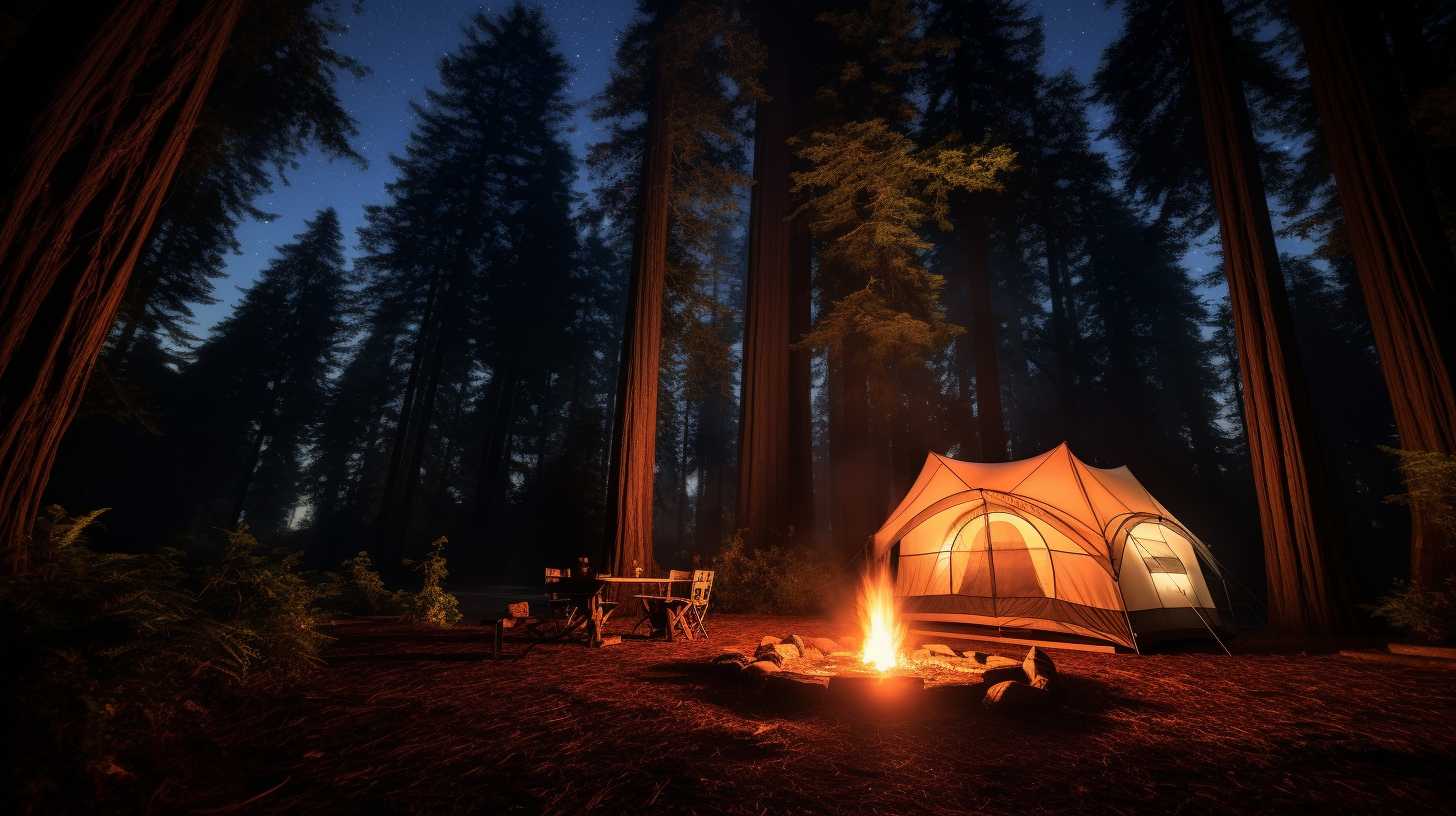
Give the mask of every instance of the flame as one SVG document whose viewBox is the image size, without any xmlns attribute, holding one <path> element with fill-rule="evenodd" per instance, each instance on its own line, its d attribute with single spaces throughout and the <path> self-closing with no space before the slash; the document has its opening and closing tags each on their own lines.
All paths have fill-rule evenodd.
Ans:
<svg viewBox="0 0 1456 816">
<path fill-rule="evenodd" d="M 905 628 L 898 618 L 891 580 L 887 568 L 881 567 L 865 574 L 859 601 L 859 613 L 864 634 L 864 644 L 861 656 L 862 662 L 881 672 L 889 672 L 899 663 L 902 646 L 906 636 Z"/>
</svg>

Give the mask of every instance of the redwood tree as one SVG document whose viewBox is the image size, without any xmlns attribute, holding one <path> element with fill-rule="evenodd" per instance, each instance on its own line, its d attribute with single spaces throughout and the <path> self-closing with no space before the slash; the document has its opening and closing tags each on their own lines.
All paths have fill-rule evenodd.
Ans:
<svg viewBox="0 0 1456 816">
<path fill-rule="evenodd" d="M 790 269 L 791 225 L 790 186 L 791 86 L 789 55 L 792 48 L 785 11 L 775 3 L 760 5 L 760 35 L 768 57 L 763 86 L 767 96 L 756 109 L 754 180 L 751 203 L 742 370 L 737 525 L 752 543 L 784 536 L 790 524 L 791 452 L 791 363 L 790 354 L 793 290 Z"/>
<path fill-rule="evenodd" d="M 612 537 L 610 567 L 619 574 L 637 564 L 649 570 L 653 563 L 653 506 L 662 310 L 666 274 L 670 192 L 672 183 L 669 62 L 664 55 L 667 9 L 658 11 L 656 46 L 649 86 L 650 99 L 641 175 L 640 200 L 630 271 L 630 283 L 618 383 L 608 493 L 608 534 Z"/>
<path fill-rule="evenodd" d="M 1184 0 L 1206 141 L 1209 174 L 1217 210 L 1241 373 L 1245 423 L 1264 544 L 1270 624 L 1280 630 L 1299 635 L 1326 634 L 1336 626 L 1335 586 L 1331 578 L 1330 550 L 1335 539 L 1334 510 L 1322 478 L 1312 416 L 1294 337 L 1286 292 L 1280 270 L 1248 108 L 1241 87 L 1227 60 L 1234 51 L 1232 33 L 1220 0 Z"/>
<path fill-rule="evenodd" d="M 5 56 L 2 72 L 9 77 L 25 76 L 7 112 L 15 128 L 1 143 L 5 149 L 4 211 L 0 221 L 0 464 L 0 537 L 6 573 L 20 573 L 28 568 L 30 530 L 61 439 L 71 421 L 143 245 L 181 157 L 241 9 L 242 1 L 127 0 L 99 13 L 86 6 L 45 11 L 25 21 L 20 46 Z"/>
<path fill-rule="evenodd" d="M 1456 295 L 1451 278 L 1456 264 L 1444 235 L 1433 197 L 1421 176 L 1420 151 L 1414 146 L 1405 104 L 1395 85 L 1374 7 L 1363 3 L 1295 1 L 1291 6 L 1300 29 L 1325 146 L 1345 220 L 1346 236 L 1368 310 L 1402 449 L 1456 454 L 1456 394 L 1451 373 L 1456 366 Z M 1453 549 L 1413 506 L 1411 572 L 1414 583 L 1435 588 L 1456 566 Z"/>
</svg>

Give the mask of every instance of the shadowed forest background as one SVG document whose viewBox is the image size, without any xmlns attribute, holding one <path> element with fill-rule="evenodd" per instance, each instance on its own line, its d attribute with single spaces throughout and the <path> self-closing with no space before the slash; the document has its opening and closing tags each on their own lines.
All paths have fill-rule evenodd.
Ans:
<svg viewBox="0 0 1456 816">
<path fill-rule="evenodd" d="M 650 533 L 657 564 L 709 563 L 729 541 L 821 566 L 847 567 L 914 477 L 927 450 L 983 461 L 1029 456 L 1066 440 L 1081 458 L 1101 466 L 1127 465 L 1208 543 L 1238 579 L 1235 606 L 1256 617 L 1264 581 L 1233 316 L 1220 268 L 1197 278 L 1179 262 L 1192 245 L 1218 248 L 1219 228 L 1183 5 L 1131 0 L 1090 87 L 1068 72 L 1044 75 L 1042 22 L 1028 5 L 1008 0 L 924 4 L 878 0 L 864 3 L 790 3 L 769 14 L 728 2 L 647 3 L 623 34 L 608 88 L 588 104 L 608 135 L 585 156 L 593 189 L 575 192 L 579 161 L 567 144 L 569 67 L 542 12 L 520 5 L 462 20 L 460 39 L 415 105 L 416 122 L 384 204 L 369 206 L 352 264 L 335 210 L 320 210 L 292 242 L 280 246 L 225 320 L 200 333 L 192 310 L 211 301 L 240 226 L 306 150 L 361 162 L 335 84 L 367 68 L 330 46 L 350 12 L 325 2 L 278 3 L 241 18 L 54 466 L 45 501 L 76 510 L 112 508 L 90 535 L 98 547 L 129 552 L 195 547 L 240 523 L 323 569 L 366 549 L 388 573 L 443 534 L 453 572 L 498 581 L 535 581 L 542 565 L 612 557 L 608 494 L 624 327 L 648 151 L 662 148 L 672 177 L 664 198 L 666 229 Z M 1355 598 L 1370 600 L 1407 573 L 1409 519 L 1383 499 L 1400 490 L 1394 425 L 1297 34 L 1282 3 L 1234 2 L 1226 8 L 1232 70 L 1244 94 L 1272 222 L 1290 252 L 1279 257 L 1318 442 L 1316 467 L 1331 481 L 1336 566 Z M 1450 122 L 1453 16 L 1446 5 L 1410 3 L 1380 18 L 1402 45 L 1389 77 L 1409 107 L 1447 232 L 1454 221 Z M 862 246 L 841 240 L 858 229 L 873 234 Z M 1092 105 L 1106 110 L 1105 129 L 1090 124 Z"/>
</svg>

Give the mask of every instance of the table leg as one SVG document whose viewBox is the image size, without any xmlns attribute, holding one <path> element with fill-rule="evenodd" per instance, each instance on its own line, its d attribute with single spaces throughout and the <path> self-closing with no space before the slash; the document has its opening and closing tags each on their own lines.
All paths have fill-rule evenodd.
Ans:
<svg viewBox="0 0 1456 816">
<path fill-rule="evenodd" d="M 602 615 L 599 600 L 599 594 L 593 594 L 588 598 L 589 616 L 587 626 L 589 646 L 598 647 L 602 646 Z"/>
</svg>

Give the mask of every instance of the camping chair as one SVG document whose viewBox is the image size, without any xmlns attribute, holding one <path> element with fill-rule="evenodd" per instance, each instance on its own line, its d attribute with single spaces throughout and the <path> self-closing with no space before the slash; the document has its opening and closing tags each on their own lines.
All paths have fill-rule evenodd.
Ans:
<svg viewBox="0 0 1456 816">
<path fill-rule="evenodd" d="M 667 630 L 670 638 L 675 624 L 673 611 L 671 607 L 673 601 L 685 600 L 685 596 L 677 595 L 674 591 L 675 582 L 687 581 L 692 578 L 693 573 L 686 570 L 669 570 L 669 580 L 665 595 L 638 595 L 634 596 L 641 603 L 642 615 L 631 631 L 635 632 L 640 625 L 650 619 L 652 614 L 652 604 L 661 602 L 668 610 Z M 692 634 L 688 633 L 690 639 Z"/>
<path fill-rule="evenodd" d="M 560 583 L 564 576 L 563 569 L 547 567 L 544 572 L 544 580 L 548 615 L 532 629 L 545 637 L 560 636 L 572 630 L 577 623 L 580 612 L 575 598 L 554 592 L 553 585 Z"/>
<path fill-rule="evenodd" d="M 704 623 L 707 614 L 714 576 L 714 571 L 708 570 L 695 570 L 692 574 L 691 594 L 686 607 L 683 611 L 684 619 L 690 630 L 695 627 L 705 640 L 708 636 Z"/>
<path fill-rule="evenodd" d="M 602 613 L 601 624 L 604 627 L 620 604 L 614 599 L 599 598 L 598 605 Z M 597 577 L 602 578 L 612 577 L 607 573 L 600 573 Z"/>
</svg>

